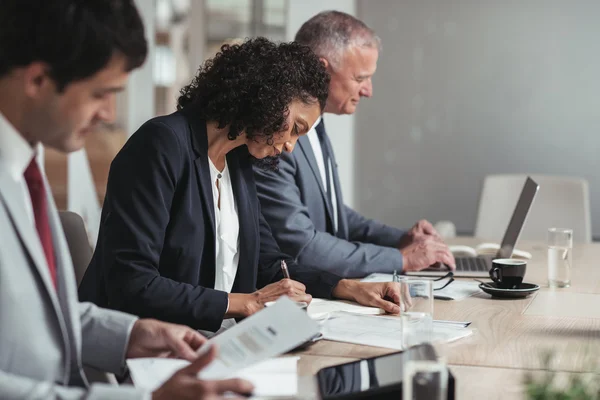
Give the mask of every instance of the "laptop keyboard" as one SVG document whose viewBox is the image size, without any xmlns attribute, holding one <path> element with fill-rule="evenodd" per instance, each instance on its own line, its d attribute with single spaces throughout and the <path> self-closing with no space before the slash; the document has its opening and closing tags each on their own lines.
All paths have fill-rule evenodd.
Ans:
<svg viewBox="0 0 600 400">
<path fill-rule="evenodd" d="M 462 258 L 456 258 L 456 263 L 457 269 L 458 271 L 481 272 L 485 272 L 489 270 L 488 265 L 485 259 L 481 257 L 464 257 Z"/>
</svg>

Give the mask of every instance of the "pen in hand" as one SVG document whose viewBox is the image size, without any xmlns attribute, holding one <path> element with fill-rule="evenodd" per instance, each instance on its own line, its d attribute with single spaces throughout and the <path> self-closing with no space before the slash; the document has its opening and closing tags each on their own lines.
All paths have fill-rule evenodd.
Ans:
<svg viewBox="0 0 600 400">
<path fill-rule="evenodd" d="M 290 279 L 290 277 L 286 262 L 282 259 L 280 264 L 281 270 L 285 279 Z"/>
</svg>

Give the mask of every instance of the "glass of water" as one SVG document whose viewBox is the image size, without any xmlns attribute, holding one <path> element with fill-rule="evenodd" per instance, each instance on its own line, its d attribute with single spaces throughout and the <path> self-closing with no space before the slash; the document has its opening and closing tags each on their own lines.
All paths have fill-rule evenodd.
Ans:
<svg viewBox="0 0 600 400">
<path fill-rule="evenodd" d="M 402 345 L 405 349 L 418 344 L 431 342 L 432 338 L 433 322 L 433 282 L 430 280 L 401 279 L 399 283 L 401 287 L 401 301 Z"/>
<path fill-rule="evenodd" d="M 573 241 L 573 229 L 551 228 L 548 231 L 548 282 L 550 287 L 569 287 L 571 282 L 572 255 Z"/>
<path fill-rule="evenodd" d="M 448 391 L 448 370 L 446 365 L 443 361 L 423 360 L 409 360 L 404 364 L 403 379 L 403 394 L 402 398 L 406 400 L 446 400 Z"/>
</svg>

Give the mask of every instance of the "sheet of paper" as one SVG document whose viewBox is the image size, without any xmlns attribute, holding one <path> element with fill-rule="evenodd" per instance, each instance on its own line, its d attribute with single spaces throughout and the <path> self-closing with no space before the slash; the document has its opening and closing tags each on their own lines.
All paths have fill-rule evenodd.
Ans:
<svg viewBox="0 0 600 400">
<path fill-rule="evenodd" d="M 255 387 L 253 396 L 295 396 L 298 391 L 297 364 L 299 357 L 281 357 L 267 360 L 241 370 L 232 376 L 242 378 L 252 382 Z M 150 391 L 154 391 L 170 378 L 176 371 L 188 365 L 188 361 L 183 360 L 160 358 L 127 359 L 128 367 L 135 386 Z"/>
<path fill-rule="evenodd" d="M 392 317 L 359 315 L 342 312 L 337 312 L 331 314 L 329 319 L 325 321 L 322 327 L 322 332 L 325 339 L 336 341 L 358 344 L 402 350 L 402 323 L 400 318 L 396 317 Z M 445 323 L 439 323 L 434 320 L 433 327 L 432 342 L 451 342 L 468 336 L 472 334 L 472 330 L 467 328 Z"/>
<path fill-rule="evenodd" d="M 298 392 L 298 386 L 297 363 L 300 357 L 285 357 L 268 360 L 244 369 L 235 374 L 236 377 L 242 378 L 252 382 L 255 387 L 253 395 L 258 396 L 295 396 Z"/>
<path fill-rule="evenodd" d="M 447 286 L 440 290 L 434 290 L 434 298 L 444 300 L 461 300 L 483 291 L 479 287 L 479 282 L 455 280 Z M 441 287 L 448 282 L 444 280 L 439 282 L 434 282 L 434 289 L 437 287 Z"/>
<path fill-rule="evenodd" d="M 438 324 L 443 325 L 453 326 L 463 328 L 468 327 L 471 323 L 472 322 L 466 321 L 459 321 L 439 320 L 434 320 L 434 323 Z"/>
<path fill-rule="evenodd" d="M 219 379 L 228 376 L 241 369 L 269 358 L 275 357 L 288 351 L 307 341 L 319 333 L 319 325 L 308 316 L 307 312 L 303 310 L 287 297 L 282 297 L 272 306 L 268 307 L 222 333 L 212 338 L 207 342 L 217 344 L 219 351 L 216 359 L 201 372 L 200 376 L 204 379 Z M 199 351 L 203 351 L 204 346 Z"/>
<path fill-rule="evenodd" d="M 324 317 L 333 312 L 342 311 L 358 314 L 369 315 L 376 315 L 385 313 L 385 311 L 379 308 L 363 306 L 352 302 L 340 300 L 329 300 L 316 298 L 311 301 L 307 311 L 310 317 L 314 319 L 319 319 Z"/>
<path fill-rule="evenodd" d="M 160 387 L 165 382 L 178 370 L 190 364 L 186 360 L 162 358 L 137 358 L 127 360 L 127 365 L 133 382 L 136 387 L 149 391 L 153 391 Z"/>
</svg>

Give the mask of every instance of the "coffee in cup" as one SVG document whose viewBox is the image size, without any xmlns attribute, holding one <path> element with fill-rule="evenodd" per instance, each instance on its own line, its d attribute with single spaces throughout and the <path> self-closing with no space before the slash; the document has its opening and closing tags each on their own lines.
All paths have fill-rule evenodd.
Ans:
<svg viewBox="0 0 600 400">
<path fill-rule="evenodd" d="M 491 279 L 496 283 L 498 288 L 503 289 L 514 289 L 519 288 L 523 280 L 526 270 L 527 264 L 525 260 L 515 259 L 496 259 L 492 261 L 493 266 L 489 273 Z"/>
</svg>

